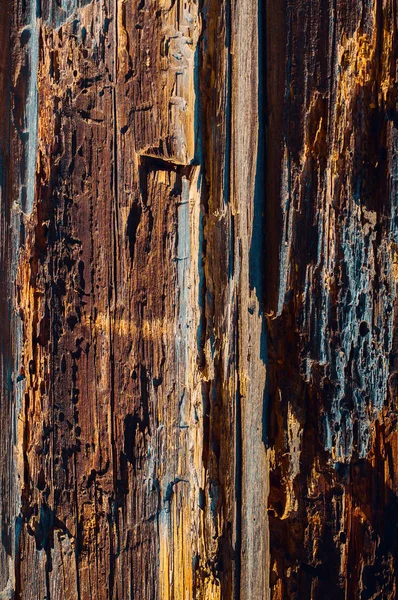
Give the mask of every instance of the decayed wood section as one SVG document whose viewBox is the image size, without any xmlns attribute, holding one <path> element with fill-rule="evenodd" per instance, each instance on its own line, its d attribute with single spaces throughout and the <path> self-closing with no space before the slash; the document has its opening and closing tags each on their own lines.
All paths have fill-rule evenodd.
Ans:
<svg viewBox="0 0 398 600">
<path fill-rule="evenodd" d="M 393 0 L 11 0 L 0 7 L 0 199 L 1 339 L 0 468 L 0 600 L 128 600 L 396 599 L 398 592 L 397 280 L 398 274 L 397 151 L 397 3 Z"/>
</svg>

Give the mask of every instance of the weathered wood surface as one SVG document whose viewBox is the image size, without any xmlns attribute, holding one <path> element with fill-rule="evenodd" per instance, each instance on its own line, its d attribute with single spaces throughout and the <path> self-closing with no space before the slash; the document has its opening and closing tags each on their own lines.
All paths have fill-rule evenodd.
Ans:
<svg viewBox="0 0 398 600">
<path fill-rule="evenodd" d="M 395 0 L 41 0 L 9 0 L 0 9 L 0 99 L 1 305 L 0 562 L 0 599 L 31 600 L 128 600 L 395 599 L 398 592 L 398 489 L 396 285 L 397 279 L 397 8 Z"/>
</svg>

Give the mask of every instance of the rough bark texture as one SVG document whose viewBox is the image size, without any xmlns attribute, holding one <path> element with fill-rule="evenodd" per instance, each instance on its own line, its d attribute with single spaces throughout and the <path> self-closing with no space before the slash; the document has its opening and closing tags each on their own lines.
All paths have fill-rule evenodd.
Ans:
<svg viewBox="0 0 398 600">
<path fill-rule="evenodd" d="M 274 598 L 397 598 L 397 376 L 396 295 L 397 273 L 397 139 L 396 93 L 397 7 L 395 2 L 287 2 L 283 16 L 269 10 L 269 25 L 283 32 L 283 58 L 280 54 L 282 44 L 268 39 L 269 73 L 278 59 L 284 74 L 284 83 L 268 86 L 269 115 L 268 142 L 279 150 L 268 156 L 267 246 L 270 258 L 279 250 L 279 265 L 267 260 L 267 310 L 272 311 L 269 321 L 268 374 L 270 404 L 269 439 L 271 472 L 270 479 L 271 590 Z"/>
<path fill-rule="evenodd" d="M 128 600 L 396 599 L 398 592 L 398 353 L 397 292 L 398 268 L 397 5 L 395 0 L 8 0 L 0 9 L 0 203 L 0 305 L 2 318 L 0 386 L 0 600 Z"/>
</svg>

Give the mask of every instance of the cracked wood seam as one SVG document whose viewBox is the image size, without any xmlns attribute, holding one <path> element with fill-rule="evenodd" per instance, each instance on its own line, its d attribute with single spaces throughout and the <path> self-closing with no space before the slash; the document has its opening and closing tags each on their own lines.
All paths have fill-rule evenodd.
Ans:
<svg viewBox="0 0 398 600">
<path fill-rule="evenodd" d="M 128 600 L 396 599 L 397 595 L 397 338 L 396 334 L 397 228 L 397 113 L 396 101 L 397 5 L 393 0 L 121 0 L 11 0 L 1 7 L 0 96 L 4 113 L 0 125 L 1 278 L 0 301 L 2 311 L 0 432 L 0 600 Z"/>
</svg>

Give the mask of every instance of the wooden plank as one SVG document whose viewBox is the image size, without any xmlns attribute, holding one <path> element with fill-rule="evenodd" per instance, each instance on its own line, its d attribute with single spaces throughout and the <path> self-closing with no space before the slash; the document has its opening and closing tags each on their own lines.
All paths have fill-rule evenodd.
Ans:
<svg viewBox="0 0 398 600">
<path fill-rule="evenodd" d="M 0 308 L 4 316 L 0 350 L 0 501 L 0 598 L 20 600 L 110 599 L 197 600 L 395 598 L 397 594 L 396 496 L 397 490 L 396 330 L 397 230 L 396 1 L 370 0 L 361 3 L 338 0 L 200 0 L 11 0 L 0 12 L 0 95 L 4 117 L 0 123 Z"/>
</svg>

